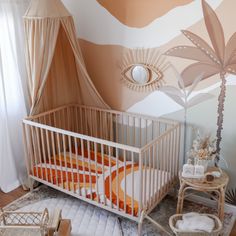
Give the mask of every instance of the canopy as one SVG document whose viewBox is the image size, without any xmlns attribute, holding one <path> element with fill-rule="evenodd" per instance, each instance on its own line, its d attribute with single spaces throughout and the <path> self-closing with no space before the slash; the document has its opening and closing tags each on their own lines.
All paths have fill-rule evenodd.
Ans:
<svg viewBox="0 0 236 236">
<path fill-rule="evenodd" d="M 79 44 L 76 35 L 74 23 L 72 17 L 60 0 L 32 0 L 28 9 L 24 17 L 24 22 L 26 38 L 26 61 L 28 76 L 28 80 L 31 108 L 30 114 L 32 115 L 67 104 L 76 103 L 103 108 L 108 108 L 108 105 L 105 103 L 92 82 L 87 72 Z"/>
</svg>

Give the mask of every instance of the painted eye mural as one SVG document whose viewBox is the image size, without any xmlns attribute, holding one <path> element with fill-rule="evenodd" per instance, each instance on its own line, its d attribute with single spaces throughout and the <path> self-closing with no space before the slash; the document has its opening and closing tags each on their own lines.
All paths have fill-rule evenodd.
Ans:
<svg viewBox="0 0 236 236">
<path fill-rule="evenodd" d="M 123 56 L 123 61 L 121 67 L 121 72 L 122 80 L 127 87 L 133 90 L 140 91 L 152 91 L 157 89 L 162 86 L 164 82 L 163 77 L 163 71 L 168 67 L 168 63 L 167 63 L 161 58 L 160 54 L 157 50 L 153 49 L 131 49 Z"/>
</svg>

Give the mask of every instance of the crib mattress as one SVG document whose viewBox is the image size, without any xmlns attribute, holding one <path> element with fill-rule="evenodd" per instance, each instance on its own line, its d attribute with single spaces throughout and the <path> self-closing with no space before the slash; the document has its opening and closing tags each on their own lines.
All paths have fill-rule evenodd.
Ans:
<svg viewBox="0 0 236 236">
<path fill-rule="evenodd" d="M 59 186 L 64 189 L 78 193 L 85 197 L 123 210 L 127 213 L 137 217 L 139 205 L 139 191 L 140 187 L 139 172 L 140 171 L 138 165 L 129 161 L 124 162 L 119 160 L 117 163 L 115 158 L 104 155 L 103 159 L 100 153 L 97 154 L 95 163 L 95 156 L 92 150 L 89 156 L 86 151 L 83 158 L 78 151 L 78 155 L 67 153 L 62 153 L 53 157 L 49 160 L 38 164 L 34 166 L 32 174 L 37 177 Z M 171 182 L 171 175 L 169 172 L 152 169 L 143 170 L 143 199 L 152 198 L 153 194 L 155 194 Z M 158 176 L 159 179 L 158 184 L 153 183 L 151 176 Z M 154 191 L 151 191 L 150 186 L 154 186 Z M 146 181 L 146 186 L 144 189 L 144 181 Z M 126 195 L 125 192 L 125 185 L 126 187 Z M 133 195 L 133 202 L 132 199 L 132 193 Z M 132 169 L 134 170 L 132 175 Z"/>
</svg>

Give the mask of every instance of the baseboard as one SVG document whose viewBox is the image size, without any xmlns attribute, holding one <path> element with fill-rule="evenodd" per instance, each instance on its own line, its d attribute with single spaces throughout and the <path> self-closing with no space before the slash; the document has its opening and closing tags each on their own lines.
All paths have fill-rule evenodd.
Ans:
<svg viewBox="0 0 236 236">
<path fill-rule="evenodd" d="M 217 206 L 217 202 L 214 200 L 212 200 L 208 198 L 194 194 L 186 198 L 187 199 L 194 202 L 203 204 L 204 205 L 212 207 L 216 207 Z M 232 213 L 233 213 L 234 217 L 236 218 L 236 206 L 235 206 L 225 203 L 225 212 Z"/>
</svg>

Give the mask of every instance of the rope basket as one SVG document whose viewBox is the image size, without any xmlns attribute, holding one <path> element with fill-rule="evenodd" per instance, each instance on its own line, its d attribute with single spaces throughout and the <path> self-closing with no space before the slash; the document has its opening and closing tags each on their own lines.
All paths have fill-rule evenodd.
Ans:
<svg viewBox="0 0 236 236">
<path fill-rule="evenodd" d="M 201 214 L 209 217 L 214 220 L 215 224 L 215 227 L 211 233 L 206 232 L 202 231 L 184 231 L 179 229 L 175 227 L 178 220 L 182 220 L 182 218 L 183 214 L 176 214 L 172 216 L 171 216 L 169 220 L 169 223 L 170 227 L 175 234 L 177 236 L 190 236 L 188 235 L 195 236 L 219 236 L 222 230 L 222 224 L 218 217 L 215 216 L 211 214 Z"/>
</svg>

